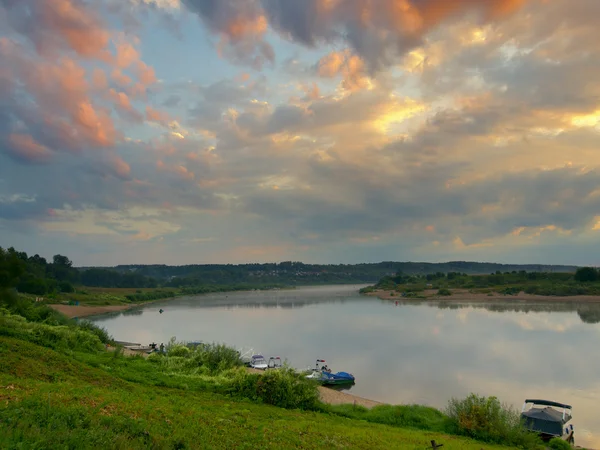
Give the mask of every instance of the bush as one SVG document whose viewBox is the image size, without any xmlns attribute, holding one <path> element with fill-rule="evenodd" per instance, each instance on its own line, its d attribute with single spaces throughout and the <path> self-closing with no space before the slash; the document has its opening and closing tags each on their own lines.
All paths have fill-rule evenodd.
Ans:
<svg viewBox="0 0 600 450">
<path fill-rule="evenodd" d="M 216 344 L 204 344 L 198 345 L 193 353 L 194 360 L 198 362 L 198 364 L 207 368 L 212 373 L 217 373 L 235 368 L 243 365 L 238 351 L 235 349 L 222 344 Z"/>
<path fill-rule="evenodd" d="M 99 326 L 89 321 L 85 320 L 78 323 L 79 328 L 86 331 L 90 332 L 98 337 L 103 344 L 111 344 L 115 342 L 112 337 L 105 328 Z"/>
<path fill-rule="evenodd" d="M 496 397 L 481 397 L 475 394 L 470 394 L 466 399 L 460 400 L 452 398 L 449 402 L 446 413 L 449 418 L 449 432 L 456 434 L 464 435 L 487 442 L 498 443 L 525 448 L 537 448 L 541 442 L 536 435 L 527 431 L 522 425 L 519 413 L 512 408 L 502 404 Z"/>
<path fill-rule="evenodd" d="M 548 448 L 556 450 L 572 450 L 573 447 L 568 443 L 566 441 L 559 438 L 552 438 L 548 443 Z"/>
<path fill-rule="evenodd" d="M 263 374 L 251 374 L 244 371 L 237 372 L 231 387 L 231 393 L 238 396 L 261 401 L 265 403 L 288 409 L 316 410 L 319 404 L 319 395 L 316 383 L 300 375 L 288 367 L 277 370 L 267 371 Z"/>
<path fill-rule="evenodd" d="M 173 357 L 185 357 L 189 356 L 191 352 L 189 348 L 183 345 L 175 345 L 168 350 L 168 356 Z"/>
<path fill-rule="evenodd" d="M 449 289 L 443 288 L 438 290 L 437 295 L 444 296 L 451 296 L 452 294 L 452 293 Z"/>
<path fill-rule="evenodd" d="M 98 351 L 104 348 L 97 335 L 76 326 L 50 325 L 43 323 L 28 322 L 24 317 L 16 315 L 12 315 L 6 310 L 0 310 L 0 335 L 14 337 L 58 350 L 67 351 L 79 350 L 80 351 Z"/>
</svg>

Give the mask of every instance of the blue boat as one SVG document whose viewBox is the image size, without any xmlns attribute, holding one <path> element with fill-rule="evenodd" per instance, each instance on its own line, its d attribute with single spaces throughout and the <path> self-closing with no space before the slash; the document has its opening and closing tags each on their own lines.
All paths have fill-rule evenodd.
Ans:
<svg viewBox="0 0 600 450">
<path fill-rule="evenodd" d="M 326 385 L 347 385 L 355 383 L 355 377 L 351 374 L 347 372 L 341 372 L 333 373 L 330 368 L 326 365 L 326 361 L 319 358 L 316 362 L 316 366 L 310 375 L 307 375 L 306 378 L 315 380 L 321 384 Z"/>
</svg>

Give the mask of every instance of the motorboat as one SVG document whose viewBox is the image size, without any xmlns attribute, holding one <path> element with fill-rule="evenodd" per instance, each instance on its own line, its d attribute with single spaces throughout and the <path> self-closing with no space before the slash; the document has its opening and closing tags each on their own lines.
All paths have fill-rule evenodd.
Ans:
<svg viewBox="0 0 600 450">
<path fill-rule="evenodd" d="M 263 356 L 259 354 L 254 354 L 256 355 L 252 355 L 250 361 L 249 366 L 252 368 L 260 370 L 265 370 L 268 368 L 268 364 L 266 360 Z"/>
<path fill-rule="evenodd" d="M 339 372 L 333 373 L 330 368 L 326 365 L 326 361 L 322 359 L 318 359 L 316 362 L 316 366 L 306 378 L 309 379 L 314 380 L 323 385 L 336 386 L 354 384 L 355 382 L 355 377 L 351 374 L 347 372 Z"/>
<path fill-rule="evenodd" d="M 530 431 L 538 433 L 543 440 L 547 441 L 553 438 L 561 438 L 571 444 L 574 444 L 574 429 L 572 424 L 565 426 L 572 419 L 572 407 L 569 405 L 547 400 L 535 399 L 526 399 L 523 405 L 521 416 L 525 428 Z"/>
<path fill-rule="evenodd" d="M 268 363 L 268 369 L 277 369 L 282 367 L 282 362 L 280 357 L 278 356 L 274 357 L 270 357 Z"/>
</svg>

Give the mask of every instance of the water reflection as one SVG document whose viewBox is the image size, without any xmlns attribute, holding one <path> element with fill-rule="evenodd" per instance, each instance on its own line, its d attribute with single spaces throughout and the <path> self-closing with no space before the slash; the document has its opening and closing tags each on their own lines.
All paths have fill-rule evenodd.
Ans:
<svg viewBox="0 0 600 450">
<path fill-rule="evenodd" d="M 384 402 L 428 404 L 443 408 L 450 397 L 461 397 L 473 392 L 495 396 L 518 407 L 525 398 L 546 398 L 573 405 L 578 444 L 600 448 L 600 422 L 595 414 L 600 397 L 600 358 L 596 358 L 600 342 L 600 305 L 580 303 L 484 302 L 394 302 L 359 296 L 356 287 L 342 286 L 193 297 L 150 304 L 134 313 L 97 318 L 117 339 L 143 343 L 167 341 L 172 335 L 182 340 L 198 340 L 223 342 L 240 347 L 251 347 L 267 356 L 281 355 L 298 368 L 311 367 L 315 359 L 323 357 L 334 371 L 347 371 L 356 375 L 357 383 L 352 388 L 352 394 Z"/>
<path fill-rule="evenodd" d="M 481 308 L 493 312 L 522 312 L 526 314 L 530 313 L 549 312 L 576 312 L 580 318 L 584 323 L 593 324 L 600 323 L 600 302 L 547 302 L 547 303 L 515 301 L 508 300 L 504 301 L 475 302 L 447 301 L 442 300 L 425 302 L 419 301 L 402 300 L 393 302 L 396 306 L 409 305 L 425 305 L 442 309 L 458 310 L 468 308 Z"/>
</svg>

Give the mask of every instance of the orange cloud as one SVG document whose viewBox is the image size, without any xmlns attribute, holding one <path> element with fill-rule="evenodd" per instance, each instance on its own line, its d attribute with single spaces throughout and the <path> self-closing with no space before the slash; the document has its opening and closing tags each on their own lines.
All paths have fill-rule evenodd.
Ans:
<svg viewBox="0 0 600 450">
<path fill-rule="evenodd" d="M 140 83 L 146 86 L 156 83 L 156 78 L 155 73 L 153 68 L 147 65 L 143 61 L 139 60 L 136 63 L 135 71 Z"/>
<path fill-rule="evenodd" d="M 195 178 L 195 174 L 187 169 L 187 168 L 181 165 L 166 165 L 163 161 L 159 160 L 156 164 L 157 170 L 169 173 L 174 175 L 182 180 L 192 180 Z"/>
<path fill-rule="evenodd" d="M 130 42 L 124 42 L 117 45 L 116 65 L 121 68 L 126 68 L 135 62 L 139 60 L 140 56 L 137 50 Z"/>
<path fill-rule="evenodd" d="M 334 51 L 323 57 L 318 64 L 318 74 L 323 77 L 333 78 L 339 75 L 343 76 L 342 87 L 350 91 L 356 91 L 369 88 L 371 85 L 370 79 L 366 74 L 366 69 L 364 61 L 357 55 L 352 54 L 349 49 L 342 51 Z"/>
<path fill-rule="evenodd" d="M 31 163 L 43 163 L 48 161 L 51 156 L 51 152 L 48 148 L 34 140 L 32 136 L 20 134 L 10 134 L 7 141 L 9 151 L 12 157 L 18 160 Z"/>
<path fill-rule="evenodd" d="M 19 7 L 27 8 L 31 11 L 30 20 L 36 20 L 35 27 L 32 31 L 34 41 L 38 49 L 42 52 L 53 50 L 60 44 L 56 41 L 62 41 L 82 57 L 106 59 L 108 54 L 105 50 L 109 40 L 109 33 L 105 28 L 98 13 L 89 7 L 87 3 L 71 0 L 19 0 Z"/>
<path fill-rule="evenodd" d="M 111 146 L 115 144 L 117 134 L 113 124 L 112 120 L 106 111 L 100 110 L 97 111 L 89 101 L 80 102 L 78 109 L 73 115 L 74 122 L 78 129 L 80 136 L 85 138 L 88 143 L 93 145 L 102 147 Z"/>
<path fill-rule="evenodd" d="M 124 179 L 129 179 L 131 171 L 130 165 L 117 155 L 112 155 L 109 159 L 109 165 L 112 170 L 117 177 Z"/>
<path fill-rule="evenodd" d="M 168 113 L 155 109 L 150 106 L 146 106 L 146 120 L 150 122 L 155 122 L 160 124 L 164 126 L 168 126 L 170 119 Z"/>
</svg>

